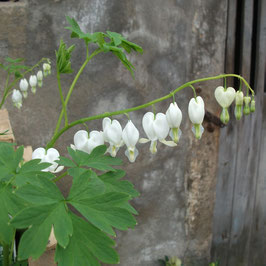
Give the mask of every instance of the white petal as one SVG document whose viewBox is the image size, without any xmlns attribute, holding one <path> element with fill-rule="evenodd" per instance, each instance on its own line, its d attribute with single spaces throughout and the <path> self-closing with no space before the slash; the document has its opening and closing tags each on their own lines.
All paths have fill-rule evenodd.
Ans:
<svg viewBox="0 0 266 266">
<path fill-rule="evenodd" d="M 102 122 L 103 132 L 105 129 L 105 128 L 111 124 L 111 119 L 107 117 L 105 117 Z"/>
<path fill-rule="evenodd" d="M 133 161 L 134 163 L 139 153 L 137 149 L 135 147 L 134 151 L 129 151 L 131 150 L 126 149 L 125 154 L 129 160 L 129 161 L 133 163 Z"/>
<path fill-rule="evenodd" d="M 71 144 L 70 143 L 71 150 L 72 148 L 75 152 L 76 150 L 76 149 L 75 145 Z"/>
<path fill-rule="evenodd" d="M 142 143 L 143 144 L 148 142 L 152 140 L 150 140 L 145 138 L 140 138 L 139 143 Z"/>
<path fill-rule="evenodd" d="M 117 146 L 121 143 L 122 139 L 122 128 L 120 124 L 117 120 L 113 120 L 111 124 L 108 127 L 106 124 L 104 131 L 104 136 L 106 141 L 113 145 Z"/>
<path fill-rule="evenodd" d="M 160 142 L 170 147 L 174 147 L 178 145 L 176 143 L 172 141 L 168 141 L 164 139 L 165 140 L 160 140 Z"/>
<path fill-rule="evenodd" d="M 37 73 L 37 79 L 38 81 L 42 81 L 43 79 L 43 74 L 41 70 L 40 69 Z"/>
<path fill-rule="evenodd" d="M 32 159 L 43 159 L 45 157 L 46 153 L 45 149 L 41 147 L 40 147 L 36 149 L 35 149 L 32 154 Z"/>
<path fill-rule="evenodd" d="M 63 170 L 64 168 L 64 166 L 58 166 L 54 172 L 55 173 L 57 173 Z"/>
<path fill-rule="evenodd" d="M 29 81 L 29 82 L 31 86 L 32 87 L 36 87 L 37 83 L 37 79 L 36 75 L 31 75 Z"/>
<path fill-rule="evenodd" d="M 150 152 L 153 154 L 157 153 L 157 141 L 151 141 L 150 148 Z"/>
<path fill-rule="evenodd" d="M 47 161 L 52 163 L 56 160 L 58 160 L 60 155 L 58 151 L 56 149 L 52 148 L 48 149 L 46 153 L 46 157 Z"/>
<path fill-rule="evenodd" d="M 168 124 L 170 128 L 176 128 L 180 127 L 180 126 L 182 119 L 182 113 L 178 106 L 176 102 L 172 103 L 171 103 L 166 113 L 166 116 Z"/>
<path fill-rule="evenodd" d="M 103 145 L 104 143 L 103 132 L 95 131 L 91 131 L 90 134 L 90 136 L 87 142 L 87 148 L 89 152 L 90 154 L 92 150 L 98 146 Z"/>
<path fill-rule="evenodd" d="M 127 147 L 134 146 L 136 145 L 139 139 L 139 132 L 138 130 L 132 122 L 133 121 L 128 121 L 128 122 L 124 129 L 122 133 L 122 137 L 124 142 L 127 146 Z"/>
<path fill-rule="evenodd" d="M 88 132 L 84 130 L 79 130 L 79 131 L 75 133 L 74 138 L 74 144 L 76 148 L 76 149 L 86 152 L 88 152 L 87 144 L 88 140 Z"/>
<path fill-rule="evenodd" d="M 166 138 L 169 132 L 169 126 L 167 122 L 167 120 L 165 114 L 161 113 L 157 113 L 159 114 L 156 114 L 156 117 L 153 123 L 153 127 L 155 132 L 158 139 L 161 140 Z"/>
<path fill-rule="evenodd" d="M 145 132 L 148 138 L 153 141 L 156 140 L 157 140 L 157 136 L 154 130 L 153 124 L 154 120 L 154 114 L 151 112 L 147 112 L 143 117 L 142 121 L 142 125 Z"/>
<path fill-rule="evenodd" d="M 235 98 L 235 93 L 236 95 L 235 89 L 231 87 L 228 87 L 225 91 L 224 87 L 220 86 L 218 86 L 215 90 L 215 97 L 217 101 L 223 108 L 227 108 L 231 105 Z"/>
<path fill-rule="evenodd" d="M 192 98 L 189 103 L 188 107 L 188 111 L 189 117 L 192 123 L 195 124 L 201 124 L 203 121 L 205 113 L 204 104 L 203 99 L 199 96 L 197 96 L 197 101 L 196 103 L 195 98 Z"/>
</svg>

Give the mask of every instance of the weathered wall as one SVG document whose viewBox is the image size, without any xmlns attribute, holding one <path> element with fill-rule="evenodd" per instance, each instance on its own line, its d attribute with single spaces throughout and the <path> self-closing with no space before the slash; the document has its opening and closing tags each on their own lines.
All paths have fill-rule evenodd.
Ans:
<svg viewBox="0 0 266 266">
<path fill-rule="evenodd" d="M 121 1 L 93 0 L 88 1 L 54 0 L 21 0 L 14 4 L 0 3 L 0 47 L 4 47 L 1 51 L 0 56 L 26 56 L 28 64 L 33 64 L 43 57 L 51 57 L 54 66 L 54 52 L 61 38 L 69 43 L 78 43 L 73 58 L 74 69 L 81 65 L 85 55 L 83 44 L 69 38 L 69 32 L 63 29 L 67 25 L 65 15 L 73 16 L 80 23 L 83 30 L 92 31 L 103 31 L 108 30 L 120 32 L 144 47 L 144 55 L 130 56 L 136 68 L 135 81 L 114 56 L 107 54 L 100 55 L 91 62 L 77 84 L 76 90 L 70 101 L 69 108 L 70 120 L 107 111 L 117 110 L 117 106 L 122 108 L 135 106 L 164 95 L 181 84 L 191 79 L 223 73 L 226 27 L 226 1 L 205 0 L 152 0 Z M 142 195 L 132 203 L 139 212 L 137 229 L 118 233 L 117 248 L 121 256 L 121 266 L 157 266 L 157 260 L 165 255 L 184 257 L 188 265 L 207 265 L 209 258 L 215 179 L 219 132 L 218 128 L 205 122 L 205 131 L 201 141 L 195 141 L 187 115 L 187 106 L 193 92 L 188 88 L 177 95 L 176 99 L 183 112 L 183 122 L 181 127 L 183 134 L 178 147 L 174 148 L 159 145 L 157 155 L 153 156 L 148 152 L 148 145 L 139 146 L 140 154 L 135 164 L 129 164 L 123 154 L 123 148 L 118 155 L 124 159 L 129 179 L 135 184 Z M 44 146 L 52 135 L 60 107 L 60 101 L 57 95 L 55 72 L 44 81 L 44 85 L 35 96 L 30 95 L 19 112 L 9 103 L 5 105 L 9 110 L 13 128 L 18 144 L 31 145 L 35 147 Z M 201 84 L 198 92 L 205 100 L 206 108 L 214 114 L 218 114 L 218 107 L 214 100 L 213 90 L 216 85 L 221 83 L 217 81 Z M 73 135 L 79 129 L 76 127 L 63 135 L 56 145 L 62 154 L 66 152 L 66 146 L 73 142 Z M 151 110 L 144 110 L 131 114 L 132 121 L 141 129 L 141 120 L 144 113 Z M 166 112 L 171 100 L 156 105 L 156 111 Z M 101 129 L 101 121 L 88 123 L 89 129 Z M 73 77 L 69 74 L 62 83 L 65 92 Z M 60 185 L 65 194 L 71 180 L 67 178 Z M 125 117 L 117 117 L 124 126 L 126 122 Z"/>
</svg>

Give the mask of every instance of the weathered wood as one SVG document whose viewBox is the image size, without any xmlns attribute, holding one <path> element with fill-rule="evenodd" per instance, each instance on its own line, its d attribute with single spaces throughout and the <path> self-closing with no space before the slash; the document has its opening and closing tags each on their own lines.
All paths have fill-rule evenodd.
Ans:
<svg viewBox="0 0 266 266">
<path fill-rule="evenodd" d="M 256 113 L 242 119 L 237 126 L 231 124 L 224 130 L 222 130 L 219 158 L 219 165 L 216 195 L 217 195 L 216 204 L 214 215 L 214 227 L 212 253 L 213 260 L 218 260 L 221 265 L 238 266 L 236 265 L 258 266 L 265 265 L 266 263 L 261 255 L 265 252 L 265 247 L 263 244 L 263 234 L 258 235 L 258 220 L 261 230 L 265 218 L 261 209 L 263 200 L 261 191 L 257 193 L 260 189 L 261 177 L 258 179 L 259 156 L 261 145 L 262 112 L 265 57 L 265 33 L 262 31 L 265 26 L 265 14 L 260 14 L 256 15 L 260 17 L 258 31 L 256 67 L 255 85 L 256 95 Z M 242 6 L 243 10 L 242 21 L 243 25 L 241 34 L 240 45 L 240 58 L 238 59 L 240 64 L 240 74 L 250 81 L 250 76 L 252 64 L 251 60 L 253 15 L 254 0 L 244 0 Z M 227 56 L 233 53 L 235 48 L 233 44 L 234 33 L 228 29 Z M 231 72 L 233 68 L 233 62 L 229 57 L 226 61 L 226 72 Z M 236 1 L 229 1 L 229 13 L 235 14 Z M 228 25 L 230 30 L 230 23 L 236 23 L 229 18 Z M 265 13 L 265 6 L 259 9 Z M 254 246 L 255 241 L 260 244 Z"/>
<path fill-rule="evenodd" d="M 4 135 L 0 135 L 0 141 L 7 142 L 14 142 L 15 140 L 12 129 L 9 118 L 8 113 L 6 109 L 2 109 L 1 111 L 0 109 L 0 133 L 6 132 L 6 134 Z"/>
</svg>

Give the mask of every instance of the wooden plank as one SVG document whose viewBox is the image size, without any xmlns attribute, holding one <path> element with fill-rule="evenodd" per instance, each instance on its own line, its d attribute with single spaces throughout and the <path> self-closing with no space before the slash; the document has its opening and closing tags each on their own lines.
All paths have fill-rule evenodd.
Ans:
<svg viewBox="0 0 266 266">
<path fill-rule="evenodd" d="M 266 93 L 263 98 L 263 90 L 266 84 L 265 75 L 266 51 L 265 53 L 266 41 L 266 34 L 265 30 L 266 26 L 266 1 L 260 0 L 258 4 L 259 18 L 257 32 L 258 32 L 257 39 L 256 55 L 255 78 L 255 86 L 258 93 L 257 100 L 260 106 L 262 103 L 262 117 L 261 144 L 261 152 L 259 162 L 259 170 L 257 178 L 256 193 L 256 197 L 254 202 L 253 213 L 253 220 L 252 227 L 250 231 L 249 244 L 249 258 L 248 265 L 252 265 L 257 266 L 262 265 L 266 265 L 266 257 L 265 253 L 266 249 L 266 211 L 265 207 L 266 197 L 266 176 L 265 172 L 266 168 L 265 164 L 266 160 Z M 264 97 L 264 103 L 262 100 Z"/>
<path fill-rule="evenodd" d="M 234 123 L 232 123 L 233 118 L 226 127 L 221 130 L 219 153 L 219 161 L 217 174 L 216 195 L 216 200 L 213 219 L 213 235 L 211 253 L 212 261 L 219 260 L 221 266 L 226 264 L 228 253 L 229 238 L 231 225 L 232 209 L 233 195 L 235 179 L 235 168 L 231 166 L 235 164 L 236 159 L 235 155 L 237 150 L 237 141 L 238 129 Z M 234 73 L 235 67 L 235 47 L 236 43 L 235 36 L 236 28 L 237 4 L 237 0 L 228 0 L 227 29 L 226 54 L 225 55 L 225 73 Z M 233 86 L 235 82 L 231 79 L 226 81 L 228 85 Z M 231 109 L 230 115 L 232 118 L 233 114 Z"/>
<path fill-rule="evenodd" d="M 6 109 L 2 109 L 1 111 L 0 109 L 0 133 L 4 133 L 7 129 L 9 131 L 5 134 L 7 135 L 0 135 L 0 141 L 7 142 L 15 142 L 15 140 L 12 129 L 9 118 L 8 113 Z"/>
</svg>

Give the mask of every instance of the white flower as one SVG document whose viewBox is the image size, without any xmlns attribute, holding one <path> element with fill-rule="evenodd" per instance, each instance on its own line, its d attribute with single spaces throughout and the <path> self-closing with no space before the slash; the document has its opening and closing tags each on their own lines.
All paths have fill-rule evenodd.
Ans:
<svg viewBox="0 0 266 266">
<path fill-rule="evenodd" d="M 142 138 L 140 139 L 140 143 L 146 143 L 150 141 L 151 141 L 150 150 L 153 155 L 157 152 L 157 147 L 156 149 L 157 144 L 157 140 L 158 140 L 166 145 L 172 147 L 177 145 L 172 141 L 166 141 L 165 139 L 167 136 L 169 132 L 169 126 L 167 122 L 166 115 L 162 113 L 154 114 L 151 112 L 147 112 L 143 117 L 142 121 L 142 125 L 145 132 L 148 138 L 149 139 Z"/>
<path fill-rule="evenodd" d="M 139 139 L 139 132 L 138 130 L 132 122 L 133 121 L 129 120 L 122 133 L 122 138 L 127 147 L 127 149 L 125 152 L 125 154 L 128 158 L 130 162 L 135 162 L 136 158 L 137 157 L 139 153 L 135 146 L 136 146 L 137 143 Z"/>
<path fill-rule="evenodd" d="M 29 81 L 31 88 L 32 93 L 36 93 L 37 78 L 36 75 L 31 75 Z"/>
<path fill-rule="evenodd" d="M 12 99 L 14 106 L 18 108 L 19 110 L 22 106 L 22 95 L 20 91 L 15 89 L 14 88 L 12 95 Z"/>
<path fill-rule="evenodd" d="M 47 151 L 43 148 L 40 147 L 40 148 L 35 149 L 32 154 L 32 159 L 41 159 L 41 162 L 45 162 L 53 164 L 47 168 L 42 170 L 42 171 L 47 172 L 57 173 L 63 170 L 64 166 L 59 166 L 57 165 L 59 164 L 54 161 L 59 160 L 60 153 L 55 149 L 53 148 L 48 149 Z"/>
<path fill-rule="evenodd" d="M 42 87 L 43 75 L 43 73 L 40 69 L 37 73 L 37 78 L 38 86 L 41 87 Z"/>
<path fill-rule="evenodd" d="M 49 74 L 51 74 L 51 65 L 47 63 L 44 63 L 43 66 L 44 75 L 45 77 Z"/>
<path fill-rule="evenodd" d="M 27 81 L 27 79 L 23 78 L 25 79 L 21 79 L 20 82 L 19 87 L 20 85 L 20 90 L 21 90 L 24 97 L 25 98 L 27 98 L 27 94 L 28 86 L 29 85 Z"/>
<path fill-rule="evenodd" d="M 220 106 L 224 108 L 228 108 L 232 103 L 235 99 L 235 96 L 236 92 L 234 88 L 230 87 L 229 86 L 226 90 L 223 86 L 218 86 L 215 90 L 215 97 L 217 101 L 220 105 Z"/>
<path fill-rule="evenodd" d="M 168 124 L 170 128 L 170 134 L 169 134 L 173 141 L 176 143 L 178 142 L 180 137 L 182 133 L 179 127 L 181 127 L 180 126 L 182 119 L 182 113 L 176 102 L 172 103 L 171 103 L 166 113 L 166 117 Z"/>
<path fill-rule="evenodd" d="M 99 146 L 104 144 L 103 132 L 101 131 L 91 131 L 88 135 L 88 132 L 84 130 L 80 130 L 74 134 L 74 145 L 71 145 L 71 148 L 75 150 L 80 150 L 90 154 L 95 147 Z"/>
<path fill-rule="evenodd" d="M 204 117 L 205 114 L 204 103 L 203 99 L 199 96 L 197 96 L 196 99 L 194 98 L 191 99 L 188 106 L 188 111 L 189 117 L 191 121 L 193 124 L 192 130 L 197 139 L 200 139 L 204 130 L 204 129 L 201 124 L 202 124 Z"/>
<path fill-rule="evenodd" d="M 104 140 L 110 144 L 108 151 L 111 155 L 113 157 L 115 157 L 117 152 L 122 145 L 123 147 L 122 132 L 122 128 L 120 124 L 117 120 L 111 120 L 110 118 L 106 117 L 105 119 L 104 117 L 102 124 L 103 128 Z"/>
</svg>

